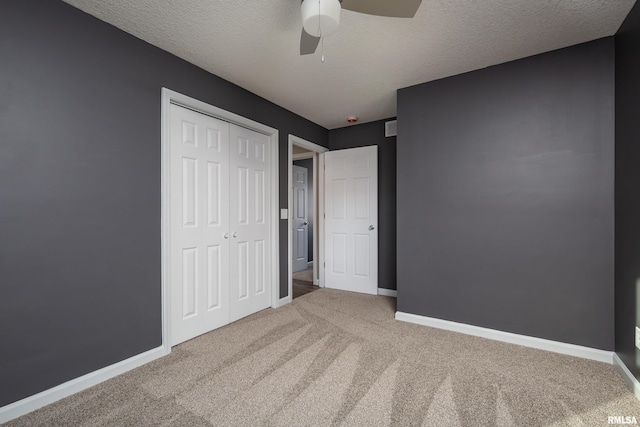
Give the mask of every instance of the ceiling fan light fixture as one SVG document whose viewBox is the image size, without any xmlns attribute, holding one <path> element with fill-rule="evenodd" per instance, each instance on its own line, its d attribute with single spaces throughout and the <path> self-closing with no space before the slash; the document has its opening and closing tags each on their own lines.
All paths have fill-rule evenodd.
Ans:
<svg viewBox="0 0 640 427">
<path fill-rule="evenodd" d="M 301 9 L 303 25 L 304 30 L 310 35 L 316 37 L 325 37 L 334 33 L 339 27 L 341 6 L 339 0 L 304 0 L 301 5 Z"/>
</svg>

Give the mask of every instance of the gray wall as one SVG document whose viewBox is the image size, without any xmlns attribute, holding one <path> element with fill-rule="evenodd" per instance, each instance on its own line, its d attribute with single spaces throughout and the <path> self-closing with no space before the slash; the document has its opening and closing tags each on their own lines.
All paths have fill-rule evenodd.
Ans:
<svg viewBox="0 0 640 427">
<path fill-rule="evenodd" d="M 314 257 L 313 248 L 313 233 L 314 215 L 315 209 L 314 205 L 313 190 L 314 178 L 313 159 L 303 159 L 294 161 L 293 164 L 302 167 L 307 168 L 308 172 L 308 184 L 307 199 L 309 217 L 308 218 L 308 256 L 308 262 L 313 261 Z"/>
<path fill-rule="evenodd" d="M 0 407 L 155 347 L 161 345 L 160 256 L 160 124 L 161 87 L 167 87 L 280 130 L 280 208 L 287 207 L 288 133 L 326 146 L 327 130 L 57 0 L 4 0 L 0 2 L 0 207 Z M 287 220 L 280 222 L 281 297 L 287 293 Z"/>
<path fill-rule="evenodd" d="M 640 146 L 639 142 L 640 128 L 639 114 L 640 106 L 640 4 L 636 4 L 615 36 L 616 118 L 615 190 L 615 334 L 615 351 L 634 375 L 640 379 L 640 362 L 639 353 L 634 344 L 634 327 L 640 324 L 638 301 L 640 281 Z"/>
<path fill-rule="evenodd" d="M 398 91 L 397 194 L 398 254 L 398 311 L 411 313 L 606 350 L 614 349 L 613 268 L 614 38 L 608 38 L 404 89 Z"/>
<path fill-rule="evenodd" d="M 396 290 L 396 154 L 396 137 L 384 137 L 384 123 L 390 119 L 378 121 L 335 129 L 329 131 L 329 149 L 334 150 L 376 145 L 378 149 L 378 213 L 379 217 L 378 238 L 379 251 L 378 271 L 379 287 Z"/>
</svg>

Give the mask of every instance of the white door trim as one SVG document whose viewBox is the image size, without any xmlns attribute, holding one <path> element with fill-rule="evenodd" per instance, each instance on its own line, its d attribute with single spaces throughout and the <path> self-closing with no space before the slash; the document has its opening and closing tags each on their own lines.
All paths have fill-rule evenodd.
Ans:
<svg viewBox="0 0 640 427">
<path fill-rule="evenodd" d="M 278 308 L 279 294 L 279 225 L 278 156 L 278 147 L 279 135 L 278 130 L 179 93 L 162 87 L 161 122 L 161 258 L 162 271 L 161 280 L 162 302 L 162 345 L 166 352 L 170 353 L 170 280 L 170 213 L 170 132 L 171 126 L 169 112 L 171 103 L 250 129 L 268 136 L 271 144 L 271 172 L 270 185 L 272 190 L 270 203 L 272 210 L 270 235 L 273 264 L 271 278 L 271 307 Z"/>
<path fill-rule="evenodd" d="M 313 222 L 314 254 L 314 261 L 313 265 L 314 273 L 314 284 L 324 287 L 324 275 L 323 269 L 319 267 L 324 265 L 323 240 L 324 221 L 323 214 L 323 198 L 324 194 L 322 190 L 323 170 L 322 154 L 330 150 L 329 149 L 294 135 L 289 134 L 288 139 L 288 240 L 288 296 L 286 300 L 281 301 L 281 305 L 292 301 L 292 223 L 291 214 L 293 202 L 292 184 L 292 162 L 294 159 L 313 158 L 313 172 L 314 176 L 313 193 L 313 198 L 317 203 L 318 208 L 313 210 L 319 213 Z M 294 144 L 313 152 L 312 154 L 303 153 L 294 155 L 293 150 Z M 319 277 L 317 284 L 315 277 Z"/>
<path fill-rule="evenodd" d="M 316 176 L 318 179 L 318 199 L 318 214 L 319 218 L 317 231 L 318 231 L 317 240 L 318 238 L 318 261 L 319 275 L 318 273 L 319 281 L 318 286 L 325 287 L 325 229 L 325 153 L 319 153 L 317 156 L 318 173 Z M 314 240 L 316 237 L 314 233 Z"/>
<path fill-rule="evenodd" d="M 311 152 L 307 152 L 309 153 L 303 153 L 293 154 L 292 156 L 292 160 L 294 161 L 298 160 L 311 159 L 315 157 L 315 153 Z"/>
</svg>

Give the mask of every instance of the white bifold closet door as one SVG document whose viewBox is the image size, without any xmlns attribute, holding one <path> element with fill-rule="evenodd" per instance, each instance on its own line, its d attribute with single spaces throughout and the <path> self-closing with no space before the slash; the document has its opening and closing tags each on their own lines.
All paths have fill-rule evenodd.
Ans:
<svg viewBox="0 0 640 427">
<path fill-rule="evenodd" d="M 270 306 L 271 296 L 271 285 L 270 281 L 272 264 L 269 235 L 271 190 L 269 186 L 269 137 L 251 130 L 230 124 L 230 228 L 231 232 L 230 281 L 231 285 L 230 298 L 230 321 L 234 321 Z"/>
<path fill-rule="evenodd" d="M 171 345 L 178 344 L 270 306 L 270 253 L 269 230 L 270 219 L 269 172 L 269 138 L 261 134 L 197 112 L 172 104 L 170 109 L 171 123 L 170 193 L 171 204 L 170 233 Z"/>
</svg>

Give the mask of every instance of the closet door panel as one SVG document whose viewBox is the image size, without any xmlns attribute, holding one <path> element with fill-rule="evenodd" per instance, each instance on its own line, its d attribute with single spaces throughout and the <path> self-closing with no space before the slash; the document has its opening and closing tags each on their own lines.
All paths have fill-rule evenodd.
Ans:
<svg viewBox="0 0 640 427">
<path fill-rule="evenodd" d="M 171 184 L 170 234 L 171 248 L 170 260 L 171 324 L 171 345 L 175 345 L 229 323 L 229 209 L 229 123 L 175 105 L 171 105 L 170 166 L 169 177 Z"/>
<path fill-rule="evenodd" d="M 231 322 L 271 306 L 271 295 L 269 281 L 271 270 L 270 227 L 271 195 L 268 183 L 270 178 L 270 140 L 268 136 L 234 125 L 230 125 L 230 207 L 231 253 L 239 255 L 230 259 L 230 283 L 231 289 L 230 314 Z"/>
</svg>

